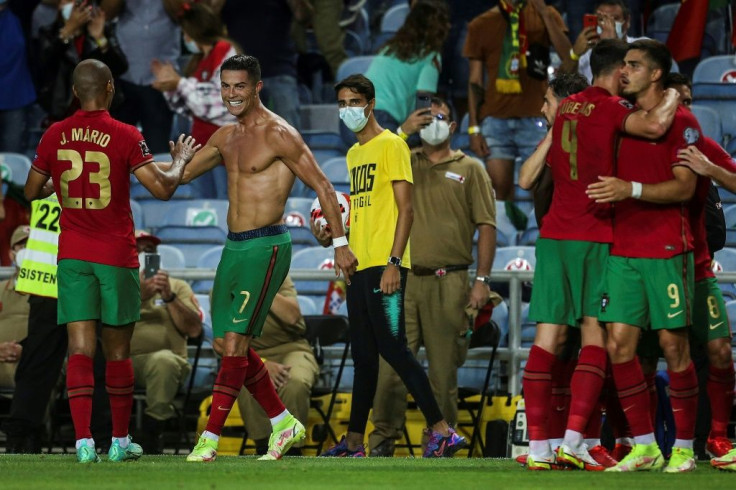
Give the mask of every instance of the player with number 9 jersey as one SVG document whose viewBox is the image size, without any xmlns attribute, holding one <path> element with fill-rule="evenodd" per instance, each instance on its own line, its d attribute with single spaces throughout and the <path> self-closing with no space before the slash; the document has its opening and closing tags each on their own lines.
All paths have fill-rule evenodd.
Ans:
<svg viewBox="0 0 736 490">
<path fill-rule="evenodd" d="M 130 174 L 139 167 L 154 161 L 141 133 L 134 127 L 113 119 L 106 110 L 90 111 L 79 110 L 70 117 L 51 126 L 40 141 L 32 168 L 44 175 L 50 176 L 63 211 L 60 220 L 61 231 L 58 259 L 74 259 L 126 268 L 139 267 L 134 235 L 134 227 L 130 205 Z"/>
</svg>

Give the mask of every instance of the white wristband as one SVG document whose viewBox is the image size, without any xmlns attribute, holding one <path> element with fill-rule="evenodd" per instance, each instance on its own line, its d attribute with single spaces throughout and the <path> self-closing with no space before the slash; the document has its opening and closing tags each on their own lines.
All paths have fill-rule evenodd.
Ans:
<svg viewBox="0 0 736 490">
<path fill-rule="evenodd" d="M 349 245 L 348 244 L 348 240 L 345 236 L 341 236 L 333 239 L 332 242 L 333 247 L 336 248 Z"/>
<path fill-rule="evenodd" d="M 640 199 L 642 194 L 642 189 L 643 187 L 641 183 L 632 181 L 631 183 L 632 187 L 631 197 L 635 199 Z"/>
</svg>

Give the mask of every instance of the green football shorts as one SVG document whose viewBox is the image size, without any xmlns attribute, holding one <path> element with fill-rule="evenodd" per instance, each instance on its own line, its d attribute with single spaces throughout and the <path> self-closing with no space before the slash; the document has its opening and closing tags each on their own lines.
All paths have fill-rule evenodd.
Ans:
<svg viewBox="0 0 736 490">
<path fill-rule="evenodd" d="M 141 307 L 139 273 L 138 268 L 125 268 L 72 259 L 61 259 L 58 264 L 57 274 L 58 282 L 58 324 L 64 324 L 77 321 L 94 320 L 101 320 L 103 324 L 114 326 L 124 326 L 139 320 Z"/>
<path fill-rule="evenodd" d="M 577 327 L 584 316 L 598 317 L 601 294 L 601 280 L 609 251 L 609 244 L 584 241 L 545 239 L 541 238 L 536 241 L 536 265 L 529 314 L 529 318 L 539 323 L 547 323 Z"/>
<path fill-rule="evenodd" d="M 646 329 L 674 329 L 691 326 L 692 322 L 692 313 L 694 282 L 693 263 L 692 252 L 665 259 L 653 258 L 630 258 L 610 255 L 605 268 L 599 318 L 602 322 L 624 323 Z"/>
<path fill-rule="evenodd" d="M 693 327 L 691 331 L 691 337 L 695 345 L 704 345 L 709 341 L 721 338 L 731 338 L 730 326 L 722 293 L 715 278 L 706 278 L 695 283 L 695 289 L 693 311 Z"/>
<path fill-rule="evenodd" d="M 256 337 L 260 335 L 274 298 L 288 273 L 291 259 L 291 239 L 287 227 L 278 224 L 241 233 L 229 233 L 215 276 L 212 295 L 212 310 L 213 332 L 215 338 L 224 337 L 225 332 L 233 332 Z"/>
</svg>

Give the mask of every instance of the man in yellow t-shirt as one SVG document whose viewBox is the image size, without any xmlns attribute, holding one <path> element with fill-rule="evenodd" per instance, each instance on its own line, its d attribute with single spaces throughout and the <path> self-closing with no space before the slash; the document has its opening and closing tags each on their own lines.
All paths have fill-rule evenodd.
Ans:
<svg viewBox="0 0 736 490">
<path fill-rule="evenodd" d="M 426 373 L 408 349 L 404 321 L 404 295 L 408 270 L 411 266 L 409 256 L 409 237 L 413 218 L 412 203 L 412 177 L 409 148 L 402 138 L 380 127 L 374 116 L 375 90 L 371 81 L 362 75 L 351 75 L 335 86 L 341 119 L 359 140 L 347 153 L 347 163 L 351 181 L 350 247 L 358 260 L 358 268 L 348 284 L 347 298 L 354 372 L 352 403 L 347 437 L 321 455 L 332 457 L 365 457 L 364 434 L 377 383 L 379 355 L 385 359 L 399 375 L 425 416 L 429 430 L 429 442 L 424 457 L 449 457 L 466 445 L 466 441 L 452 430 L 444 419 L 432 392 Z M 324 244 L 329 243 L 329 232 L 316 229 L 318 239 Z"/>
</svg>

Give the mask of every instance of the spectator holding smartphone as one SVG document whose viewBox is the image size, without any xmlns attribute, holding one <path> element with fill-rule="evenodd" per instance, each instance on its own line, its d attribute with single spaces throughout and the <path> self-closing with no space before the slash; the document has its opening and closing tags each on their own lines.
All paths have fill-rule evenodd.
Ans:
<svg viewBox="0 0 736 490">
<path fill-rule="evenodd" d="M 146 389 L 146 405 L 143 421 L 145 447 L 152 453 L 158 454 L 163 452 L 163 434 L 166 422 L 176 416 L 172 403 L 183 381 L 192 371 L 187 359 L 187 338 L 197 338 L 201 334 L 202 326 L 198 305 L 192 290 L 186 281 L 170 277 L 167 271 L 159 268 L 151 274 L 146 260 L 139 260 L 144 269 L 141 273 L 141 318 L 136 324 L 131 341 L 131 355 L 136 386 Z M 138 229 L 135 233 L 138 254 L 156 254 L 160 238 Z"/>
<path fill-rule="evenodd" d="M 631 16 L 629 8 L 624 0 L 602 0 L 597 3 L 595 10 L 596 22 L 588 21 L 590 14 L 586 14 L 583 19 L 584 28 L 578 36 L 570 52 L 570 59 L 577 63 L 577 71 L 586 77 L 589 83 L 593 82 L 590 62 L 590 58 L 593 46 L 602 39 L 621 39 L 630 44 L 638 39 L 628 35 L 631 20 Z"/>
<path fill-rule="evenodd" d="M 436 92 L 441 68 L 441 51 L 450 29 L 450 20 L 448 8 L 444 0 L 419 0 L 414 3 L 403 26 L 399 30 L 379 51 L 364 75 L 373 82 L 376 89 L 376 99 L 375 116 L 378 123 L 382 128 L 398 133 L 404 140 L 408 139 L 408 133 L 400 129 L 400 124 L 411 115 L 413 124 L 422 126 L 430 123 L 432 119 L 428 114 L 429 97 Z M 345 142 L 350 146 L 356 142 L 355 134 L 341 124 L 341 133 Z M 422 110 L 416 111 L 417 94 L 426 96 L 427 106 Z"/>
</svg>

